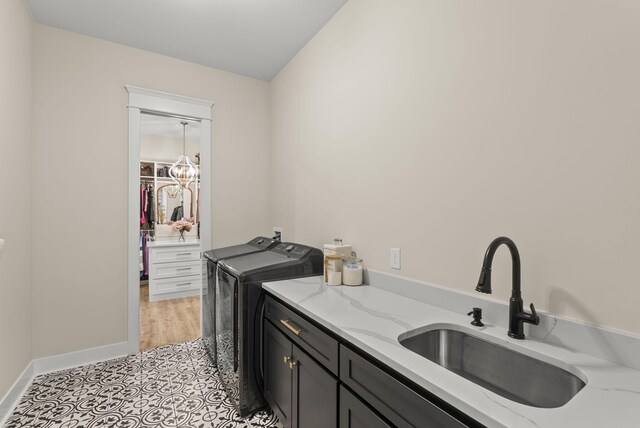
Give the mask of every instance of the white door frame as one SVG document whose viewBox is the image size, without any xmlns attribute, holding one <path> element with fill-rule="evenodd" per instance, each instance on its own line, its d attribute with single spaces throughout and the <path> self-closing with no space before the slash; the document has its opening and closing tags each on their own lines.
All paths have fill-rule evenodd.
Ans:
<svg viewBox="0 0 640 428">
<path fill-rule="evenodd" d="M 212 213 L 211 209 L 212 139 L 212 102 L 208 101 L 125 85 L 129 98 L 128 104 L 129 118 L 128 203 L 128 334 L 128 347 L 130 354 L 139 352 L 140 333 L 139 328 L 139 289 L 140 285 L 139 264 L 139 185 L 140 139 L 140 113 L 155 113 L 201 120 L 200 153 L 200 246 L 201 250 L 211 248 L 211 234 Z M 201 328 L 202 333 L 202 286 L 200 293 Z M 203 286 L 207 283 L 203 274 Z"/>
</svg>

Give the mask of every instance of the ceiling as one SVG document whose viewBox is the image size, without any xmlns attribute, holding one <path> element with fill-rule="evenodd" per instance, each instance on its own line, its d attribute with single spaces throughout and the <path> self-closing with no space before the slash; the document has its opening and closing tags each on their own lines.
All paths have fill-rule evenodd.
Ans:
<svg viewBox="0 0 640 428">
<path fill-rule="evenodd" d="M 25 0 L 37 22 L 48 25 L 227 71 L 267 81 L 271 80 L 336 12 L 345 4 L 347 0 L 54 0 Z"/>
</svg>

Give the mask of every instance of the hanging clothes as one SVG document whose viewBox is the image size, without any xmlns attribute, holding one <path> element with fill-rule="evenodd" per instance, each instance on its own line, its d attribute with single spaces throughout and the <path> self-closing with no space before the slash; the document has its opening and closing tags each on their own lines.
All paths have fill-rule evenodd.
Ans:
<svg viewBox="0 0 640 428">
<path fill-rule="evenodd" d="M 147 278 L 149 277 L 149 252 L 150 254 L 148 243 L 149 245 L 150 235 L 147 233 L 145 236 L 145 243 L 146 241 L 145 247 L 144 258 L 145 270 L 144 272 Z"/>
<path fill-rule="evenodd" d="M 139 238 L 139 271 L 141 275 L 144 271 L 144 262 L 143 243 L 143 235 L 141 234 Z"/>
<path fill-rule="evenodd" d="M 149 273 L 149 249 L 148 245 L 149 241 L 149 231 L 143 231 L 141 237 L 141 263 L 140 280 L 147 280 Z"/>
<path fill-rule="evenodd" d="M 147 194 L 146 185 L 143 183 L 141 183 L 140 194 L 140 224 L 143 225 L 147 222 L 146 214 Z"/>
<path fill-rule="evenodd" d="M 155 222 L 155 208 L 154 197 L 155 193 L 153 184 L 149 184 L 147 187 L 147 215 L 146 215 L 148 223 L 152 226 Z"/>
</svg>

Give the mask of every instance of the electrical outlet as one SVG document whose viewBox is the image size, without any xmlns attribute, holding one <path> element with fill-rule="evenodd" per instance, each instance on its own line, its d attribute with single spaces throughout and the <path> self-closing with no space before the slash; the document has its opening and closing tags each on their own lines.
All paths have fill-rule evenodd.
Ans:
<svg viewBox="0 0 640 428">
<path fill-rule="evenodd" d="M 276 240 L 282 241 L 282 236 L 283 228 L 279 226 L 274 226 L 272 229 L 272 235 L 273 239 L 278 239 Z"/>
<path fill-rule="evenodd" d="M 390 267 L 394 269 L 401 269 L 401 250 L 398 248 L 390 248 Z"/>
</svg>

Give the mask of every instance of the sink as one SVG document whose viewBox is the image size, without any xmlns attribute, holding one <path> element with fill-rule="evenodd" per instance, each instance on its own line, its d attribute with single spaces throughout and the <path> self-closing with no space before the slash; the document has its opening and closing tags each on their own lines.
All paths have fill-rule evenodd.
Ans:
<svg viewBox="0 0 640 428">
<path fill-rule="evenodd" d="M 541 408 L 555 408 L 563 406 L 573 398 L 586 384 L 581 378 L 569 371 L 579 372 L 570 366 L 567 370 L 546 362 L 483 339 L 471 333 L 447 328 L 439 328 L 426 331 L 422 328 L 402 335 L 398 339 L 401 345 L 452 372 L 507 399 L 526 405 Z"/>
</svg>

